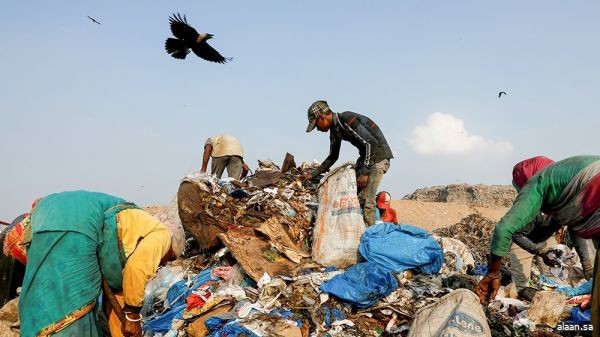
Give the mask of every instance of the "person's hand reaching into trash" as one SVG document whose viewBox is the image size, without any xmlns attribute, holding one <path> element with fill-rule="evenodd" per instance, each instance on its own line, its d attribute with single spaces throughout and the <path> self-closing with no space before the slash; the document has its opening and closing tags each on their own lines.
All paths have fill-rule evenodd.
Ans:
<svg viewBox="0 0 600 337">
<path fill-rule="evenodd" d="M 492 254 L 490 257 L 490 261 L 488 265 L 488 273 L 484 277 L 478 284 L 476 288 L 476 292 L 482 304 L 487 305 L 491 300 L 495 299 L 497 293 L 500 287 L 501 283 L 500 266 L 501 266 L 502 258 L 498 256 Z"/>
<path fill-rule="evenodd" d="M 125 337 L 142 337 L 141 318 L 139 314 L 127 313 L 127 318 L 122 326 L 122 332 Z M 134 321 L 138 319 L 141 321 Z"/>
<path fill-rule="evenodd" d="M 243 161 L 242 169 L 242 173 L 240 178 L 244 178 L 247 177 L 247 176 L 250 171 L 250 169 L 248 165 L 244 162 Z"/>
<path fill-rule="evenodd" d="M 360 175 L 357 179 L 357 185 L 359 188 L 363 188 L 367 185 L 369 177 L 368 175 Z"/>
<path fill-rule="evenodd" d="M 556 249 L 549 249 L 544 251 L 540 254 L 544 262 L 547 266 L 554 267 L 560 267 L 560 263 L 556 260 L 563 254 L 560 250 Z"/>
<path fill-rule="evenodd" d="M 499 275 L 493 275 L 487 274 L 478 284 L 476 288 L 476 292 L 479 297 L 482 304 L 486 305 L 495 298 L 499 288 L 501 284 Z"/>
</svg>

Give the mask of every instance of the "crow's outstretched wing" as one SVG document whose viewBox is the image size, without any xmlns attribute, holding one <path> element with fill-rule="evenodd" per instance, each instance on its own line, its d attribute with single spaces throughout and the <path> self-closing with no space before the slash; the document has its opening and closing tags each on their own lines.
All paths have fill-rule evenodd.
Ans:
<svg viewBox="0 0 600 337">
<path fill-rule="evenodd" d="M 224 57 L 207 43 L 203 42 L 192 47 L 192 51 L 199 57 L 205 60 L 218 63 L 225 63 L 231 60 L 231 58 L 226 58 Z"/>
<path fill-rule="evenodd" d="M 168 38 L 165 43 L 165 48 L 167 52 L 168 53 L 173 57 L 177 59 L 185 59 L 188 53 L 190 52 L 189 49 L 183 40 L 172 38 Z"/>
<path fill-rule="evenodd" d="M 199 34 L 195 29 L 188 24 L 184 14 L 183 19 L 179 13 L 174 15 L 170 19 L 170 27 L 172 32 L 174 36 L 185 41 L 189 43 L 195 42 Z"/>
</svg>

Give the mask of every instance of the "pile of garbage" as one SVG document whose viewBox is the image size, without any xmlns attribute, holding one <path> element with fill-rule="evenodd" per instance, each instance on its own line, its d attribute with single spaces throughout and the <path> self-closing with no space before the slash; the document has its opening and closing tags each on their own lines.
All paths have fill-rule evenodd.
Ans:
<svg viewBox="0 0 600 337">
<path fill-rule="evenodd" d="M 228 231 L 218 235 L 224 247 L 212 256 L 186 254 L 187 258 L 164 267 L 147 286 L 144 314 L 146 336 L 335 336 L 423 336 L 412 322 L 421 318 L 425 325 L 436 324 L 449 331 L 458 329 L 457 324 L 418 317 L 439 316 L 439 311 L 458 320 L 469 305 L 470 322 L 477 322 L 477 331 L 489 333 L 483 309 L 471 290 L 455 290 L 466 286 L 472 290 L 477 281 L 476 276 L 465 274 L 475 263 L 467 247 L 458 240 L 434 236 L 415 226 L 383 223 L 365 228 L 357 195 L 353 164 L 345 164 L 333 170 L 316 185 L 302 181 L 301 176 L 307 165 L 290 168 L 284 173 L 273 165 L 264 165 L 250 178 L 241 182 L 196 176 L 206 187 L 202 193 L 206 221 L 227 223 Z M 154 216 L 164 221 L 174 221 L 174 203 Z"/>
<path fill-rule="evenodd" d="M 455 224 L 450 226 L 433 230 L 434 234 L 444 237 L 453 238 L 460 241 L 466 245 L 477 262 L 482 263 L 486 263 L 490 245 L 491 236 L 495 227 L 495 223 L 492 221 L 477 214 L 471 214 Z"/>
<path fill-rule="evenodd" d="M 195 180 L 201 187 L 199 201 L 204 207 L 200 215 L 203 223 L 215 225 L 226 230 L 233 228 L 258 228 L 268 219 L 273 218 L 283 226 L 296 246 L 308 249 L 311 235 L 313 214 L 318 206 L 316 194 L 316 185 L 312 183 L 302 183 L 301 176 L 303 170 L 311 169 L 311 165 L 306 165 L 302 168 L 291 167 L 285 173 L 270 161 L 259 161 L 259 168 L 253 176 L 241 182 L 234 179 L 219 179 L 211 175 L 196 173 L 186 176 L 183 180 Z M 163 222 L 174 221 L 179 221 L 176 196 L 169 205 L 166 209 L 149 208 L 145 209 Z"/>
<path fill-rule="evenodd" d="M 344 164 L 321 179 L 319 186 L 301 181 L 301 174 L 306 167 L 292 168 L 283 173 L 273 165 L 264 165 L 246 181 L 216 180 L 210 177 L 195 177 L 206 183 L 202 198 L 205 205 L 206 221 L 227 223 L 229 231 L 218 235 L 224 246 L 213 256 L 192 256 L 163 268 L 147 286 L 144 313 L 146 336 L 313 336 L 422 336 L 413 322 L 419 318 L 429 325 L 436 324 L 449 331 L 459 329 L 458 323 L 438 322 L 424 317 L 445 315 L 459 320 L 467 305 L 471 323 L 476 322 L 477 331 L 489 333 L 483 309 L 472 291 L 478 278 L 465 272 L 473 269 L 475 262 L 467 246 L 458 240 L 431 235 L 422 229 L 408 225 L 379 224 L 365 229 L 356 193 L 355 173 L 352 164 Z M 163 221 L 173 221 L 173 205 L 155 215 Z"/>
<path fill-rule="evenodd" d="M 188 247 L 183 257 L 162 267 L 146 286 L 142 312 L 144 337 L 289 336 L 293 337 L 382 336 L 431 337 L 444 335 L 460 337 L 475 336 L 576 336 L 571 331 L 553 332 L 562 321 L 588 322 L 590 284 L 541 275 L 534 279 L 540 289 L 530 303 L 518 299 L 509 289 L 510 276 L 504 280 L 496 300 L 484 308 L 473 290 L 485 273 L 490 239 L 495 223 L 476 214 L 470 215 L 454 225 L 430 233 L 416 226 L 381 223 L 365 228 L 356 192 L 356 178 L 352 163 L 344 164 L 312 182 L 303 181 L 302 174 L 316 164 L 303 164 L 297 167 L 289 154 L 281 168 L 269 161 L 260 161 L 259 169 L 250 177 L 241 181 L 216 178 L 203 173 L 183 177 L 200 183 L 203 210 L 199 216 L 203 223 L 215 224 L 226 230 L 218 236 L 222 247 L 210 255 L 196 250 L 194 233 L 188 233 Z M 162 222 L 180 222 L 176 197 L 169 206 L 146 208 Z M 565 259 L 565 264 L 578 262 Z"/>
</svg>

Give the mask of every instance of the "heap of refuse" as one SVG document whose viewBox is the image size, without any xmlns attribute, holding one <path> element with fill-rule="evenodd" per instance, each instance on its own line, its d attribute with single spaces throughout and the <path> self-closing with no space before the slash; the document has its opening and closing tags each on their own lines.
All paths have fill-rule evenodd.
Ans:
<svg viewBox="0 0 600 337">
<path fill-rule="evenodd" d="M 161 269 L 147 287 L 143 311 L 145 336 L 298 336 L 437 336 L 446 334 L 456 336 L 567 336 L 570 332 L 553 333 L 559 321 L 585 318 L 578 295 L 587 289 L 567 288 L 565 280 L 541 276 L 534 278 L 541 290 L 531 303 L 517 300 L 509 290 L 510 276 L 503 267 L 503 285 L 496 300 L 487 307 L 482 306 L 474 292 L 476 285 L 485 273 L 489 244 L 495 223 L 477 214 L 468 215 L 457 224 L 429 233 L 415 226 L 383 223 L 365 228 L 356 193 L 354 166 L 346 163 L 333 170 L 316 185 L 302 180 L 301 175 L 310 165 L 280 169 L 269 161 L 261 161 L 259 171 L 244 181 L 219 180 L 209 176 L 202 178 L 206 186 L 201 197 L 205 205 L 204 222 L 226 224 L 228 231 L 218 236 L 224 247 L 212 256 L 197 254 L 191 247 L 184 258 Z M 178 221 L 175 198 L 170 206 L 154 215 L 164 221 Z M 567 302 L 565 292 L 577 297 L 575 301 Z M 547 315 L 551 306 L 557 312 Z"/>
<path fill-rule="evenodd" d="M 204 177 L 205 188 L 202 196 L 207 223 L 221 222 L 228 225 L 228 232 L 218 235 L 224 247 L 212 256 L 194 255 L 163 268 L 147 286 L 144 311 L 146 336 L 334 336 L 429 336 L 425 331 L 447 331 L 461 337 L 461 329 L 478 335 L 491 336 L 484 310 L 473 291 L 481 275 L 476 273 L 477 262 L 469 246 L 449 235 L 433 235 L 415 226 L 384 223 L 365 228 L 357 196 L 353 164 L 343 164 L 321 179 L 318 186 L 301 181 L 302 167 L 289 169 L 284 173 L 273 165 L 264 165 L 250 178 L 241 182 Z M 168 208 L 155 215 L 163 221 L 173 221 L 174 200 Z M 461 328 L 465 321 L 469 329 Z"/>
<path fill-rule="evenodd" d="M 326 336 L 407 336 L 411 337 L 456 336 L 576 336 L 570 331 L 555 332 L 561 322 L 588 323 L 591 285 L 583 280 L 570 280 L 539 275 L 534 279 L 539 290 L 531 302 L 520 301 L 510 289 L 510 278 L 505 279 L 496 299 L 485 308 L 473 291 L 485 273 L 489 242 L 495 223 L 476 214 L 470 215 L 454 225 L 430 233 L 416 226 L 381 223 L 365 228 L 357 196 L 354 166 L 350 163 L 341 165 L 317 181 L 307 182 L 300 178 L 312 164 L 294 165 L 284 164 L 281 169 L 269 161 L 261 161 L 259 170 L 245 180 L 218 179 L 205 174 L 186 176 L 201 182 L 204 211 L 199 215 L 204 223 L 222 226 L 227 230 L 217 236 L 223 246 L 213 254 L 201 254 L 196 248 L 193 233 L 188 233 L 188 248 L 183 257 L 162 267 L 146 286 L 142 311 L 144 337 L 289 336 L 293 337 Z M 180 222 L 175 197 L 169 206 L 146 209 L 163 222 Z"/>
<path fill-rule="evenodd" d="M 437 235 L 444 237 L 448 237 L 456 239 L 460 241 L 466 245 L 477 262 L 482 263 L 486 263 L 490 245 L 491 236 L 495 226 L 495 223 L 477 214 L 472 214 L 462 219 L 459 223 L 442 228 L 439 228 L 433 231 Z"/>
<path fill-rule="evenodd" d="M 227 232 L 218 235 L 224 247 L 212 256 L 186 254 L 186 258 L 165 266 L 147 286 L 143 311 L 145 336 L 334 336 L 422 336 L 413 322 L 418 320 L 452 330 L 460 329 L 453 323 L 425 318 L 436 316 L 441 312 L 456 318 L 460 310 L 468 310 L 470 322 L 477 322 L 472 328 L 489 336 L 484 310 L 471 290 L 452 290 L 464 287 L 473 289 L 477 277 L 465 273 L 474 266 L 474 260 L 466 246 L 458 240 L 434 236 L 415 226 L 383 223 L 366 228 L 356 194 L 355 172 L 352 164 L 344 164 L 333 170 L 316 186 L 300 178 L 305 167 L 291 168 L 284 173 L 273 165 L 264 165 L 251 177 L 244 181 L 216 180 L 213 176 L 197 177 L 204 185 L 201 198 L 206 208 L 202 217 L 208 223 L 220 222 L 228 225 Z M 175 221 L 176 200 L 154 215 L 163 221 Z"/>
<path fill-rule="evenodd" d="M 518 194 L 512 185 L 479 185 L 457 184 L 453 184 L 445 186 L 435 186 L 418 189 L 412 193 L 403 197 L 406 200 L 413 200 L 431 202 L 452 202 L 464 204 L 471 206 L 490 207 L 510 207 Z"/>
</svg>

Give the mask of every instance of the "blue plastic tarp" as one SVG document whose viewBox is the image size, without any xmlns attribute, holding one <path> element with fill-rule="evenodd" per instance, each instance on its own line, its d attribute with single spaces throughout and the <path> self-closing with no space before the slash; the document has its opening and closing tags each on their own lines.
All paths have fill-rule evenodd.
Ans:
<svg viewBox="0 0 600 337">
<path fill-rule="evenodd" d="M 592 290 L 593 280 L 589 280 L 575 288 L 567 286 L 563 287 L 559 287 L 555 290 L 557 291 L 565 294 L 570 298 L 576 296 L 590 294 L 592 293 Z"/>
<path fill-rule="evenodd" d="M 362 237 L 359 247 L 359 252 L 367 261 L 376 263 L 385 268 L 395 272 L 401 272 L 408 269 L 416 269 L 427 274 L 431 274 L 438 273 L 442 266 L 444 259 L 443 251 L 435 239 L 424 230 L 414 226 L 404 224 L 400 225 L 396 225 L 392 223 L 381 223 L 367 228 Z"/>
<path fill-rule="evenodd" d="M 324 283 L 320 287 L 322 291 L 329 293 L 360 308 L 368 307 L 373 305 L 381 298 L 388 295 L 398 287 L 398 283 L 390 270 L 385 268 L 374 262 L 362 262 L 351 267 L 342 274 L 337 275 L 330 280 Z"/>
</svg>

